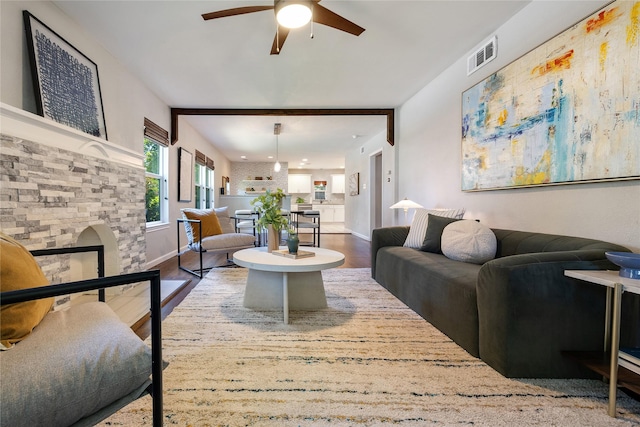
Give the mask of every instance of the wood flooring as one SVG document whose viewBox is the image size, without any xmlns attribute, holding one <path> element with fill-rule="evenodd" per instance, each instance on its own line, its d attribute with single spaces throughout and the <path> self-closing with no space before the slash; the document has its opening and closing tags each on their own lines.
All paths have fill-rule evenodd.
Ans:
<svg viewBox="0 0 640 427">
<path fill-rule="evenodd" d="M 345 254 L 345 262 L 340 268 L 370 268 L 370 242 L 350 234 L 321 234 L 321 247 L 334 250 Z M 163 280 L 187 280 L 187 284 L 168 300 L 163 303 L 162 314 L 163 320 L 181 302 L 200 281 L 198 277 L 179 269 L 176 256 L 152 268 L 159 269 Z M 143 339 L 150 335 L 150 322 L 147 315 L 133 326 L 133 330 Z M 198 254 L 191 252 L 182 257 L 182 265 L 195 270 L 198 266 Z M 225 255 L 205 255 L 205 265 L 218 265 L 222 266 L 227 263 Z"/>
</svg>

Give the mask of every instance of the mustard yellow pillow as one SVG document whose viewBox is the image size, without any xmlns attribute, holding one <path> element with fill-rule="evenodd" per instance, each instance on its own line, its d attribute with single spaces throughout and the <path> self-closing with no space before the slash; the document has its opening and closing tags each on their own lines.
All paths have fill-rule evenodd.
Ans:
<svg viewBox="0 0 640 427">
<path fill-rule="evenodd" d="M 8 236 L 0 232 L 0 292 L 43 286 L 47 286 L 49 282 L 32 255 L 26 248 Z M 27 337 L 51 309 L 55 298 L 47 298 L 38 300 L 6 305 L 2 306 L 0 310 L 0 344 L 7 348 Z"/>
<path fill-rule="evenodd" d="M 222 234 L 222 228 L 219 220 L 214 210 L 200 209 L 184 209 L 183 212 L 185 216 L 189 219 L 201 221 L 202 229 L 202 238 L 215 235 Z M 193 242 L 199 242 L 199 224 L 191 223 L 193 231 Z"/>
</svg>

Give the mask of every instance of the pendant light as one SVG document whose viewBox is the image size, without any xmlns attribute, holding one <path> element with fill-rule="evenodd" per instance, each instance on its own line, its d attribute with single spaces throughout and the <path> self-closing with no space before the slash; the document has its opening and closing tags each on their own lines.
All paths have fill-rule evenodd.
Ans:
<svg viewBox="0 0 640 427">
<path fill-rule="evenodd" d="M 278 137 L 280 133 L 281 125 L 280 123 L 275 123 L 274 126 L 274 133 L 276 137 L 276 162 L 274 165 L 274 171 L 278 173 L 281 169 L 281 165 L 279 161 L 279 156 Z"/>
</svg>

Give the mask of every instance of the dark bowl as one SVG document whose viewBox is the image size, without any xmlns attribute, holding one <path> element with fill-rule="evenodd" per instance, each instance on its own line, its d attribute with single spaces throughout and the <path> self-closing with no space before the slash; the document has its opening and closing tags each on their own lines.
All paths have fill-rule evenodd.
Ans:
<svg viewBox="0 0 640 427">
<path fill-rule="evenodd" d="M 621 267 L 619 274 L 622 277 L 634 279 L 640 279 L 640 254 L 625 252 L 605 252 L 606 257 L 613 263 Z"/>
</svg>

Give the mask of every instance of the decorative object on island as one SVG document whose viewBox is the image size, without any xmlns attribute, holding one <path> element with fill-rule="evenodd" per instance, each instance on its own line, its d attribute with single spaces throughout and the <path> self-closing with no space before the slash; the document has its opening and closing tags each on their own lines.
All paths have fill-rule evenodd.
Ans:
<svg viewBox="0 0 640 427">
<path fill-rule="evenodd" d="M 278 137 L 280 133 L 281 129 L 281 124 L 279 123 L 275 123 L 274 126 L 274 134 L 276 137 L 276 162 L 274 165 L 274 170 L 277 174 L 281 169 L 281 165 L 279 161 L 279 158 Z"/>
<path fill-rule="evenodd" d="M 287 246 L 290 254 L 296 254 L 298 253 L 299 243 L 299 238 L 297 233 L 295 227 L 289 226 L 288 231 Z"/>
<path fill-rule="evenodd" d="M 288 220 L 282 213 L 281 209 L 283 200 L 286 196 L 282 189 L 278 188 L 275 192 L 267 190 L 265 194 L 258 196 L 249 202 L 259 214 L 257 225 L 259 231 L 267 230 L 268 252 L 279 249 L 280 233 L 288 224 Z"/>
<path fill-rule="evenodd" d="M 350 175 L 349 178 L 349 191 L 351 196 L 354 196 L 359 194 L 359 173 L 357 172 L 355 173 Z"/>
<path fill-rule="evenodd" d="M 638 125 L 637 92 L 640 79 L 640 55 L 637 17 L 640 6 L 634 1 L 615 1 L 505 67 L 462 93 L 462 191 L 477 191 L 501 188 L 518 188 L 532 186 L 640 178 L 640 129 Z"/>
<path fill-rule="evenodd" d="M 412 209 L 423 208 L 423 206 L 417 203 L 412 201 L 405 197 L 404 199 L 390 206 L 390 209 L 403 209 L 404 211 L 405 221 L 407 218 L 408 209 Z"/>
<path fill-rule="evenodd" d="M 38 114 L 42 116 L 99 138 L 107 139 L 107 135 L 99 82 L 97 65 L 38 19 L 25 10 L 23 14 L 37 110 Z"/>
<path fill-rule="evenodd" d="M 178 199 L 179 202 L 190 202 L 192 198 L 191 194 L 192 190 L 192 180 L 193 176 L 192 167 L 192 154 L 183 148 L 180 148 L 179 153 L 179 176 Z"/>
</svg>

